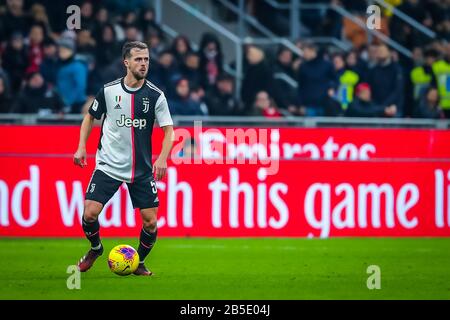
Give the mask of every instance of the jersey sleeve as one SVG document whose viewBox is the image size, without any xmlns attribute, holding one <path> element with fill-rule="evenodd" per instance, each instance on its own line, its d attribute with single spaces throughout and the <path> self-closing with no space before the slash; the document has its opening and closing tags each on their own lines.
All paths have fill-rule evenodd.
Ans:
<svg viewBox="0 0 450 320">
<path fill-rule="evenodd" d="M 162 93 L 158 99 L 156 103 L 155 112 L 155 116 L 158 123 L 160 127 L 168 126 L 169 125 L 173 125 L 173 122 L 170 113 L 168 105 L 167 100 L 164 94 Z"/>
<path fill-rule="evenodd" d="M 89 113 L 96 119 L 99 120 L 106 111 L 106 105 L 104 93 L 104 88 L 102 88 L 97 94 L 89 109 Z"/>
</svg>

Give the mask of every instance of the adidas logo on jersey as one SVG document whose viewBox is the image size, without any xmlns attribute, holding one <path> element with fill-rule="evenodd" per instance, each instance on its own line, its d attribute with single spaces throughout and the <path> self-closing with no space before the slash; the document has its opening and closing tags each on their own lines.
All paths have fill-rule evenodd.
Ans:
<svg viewBox="0 0 450 320">
<path fill-rule="evenodd" d="M 146 127 L 147 121 L 146 119 L 133 119 L 125 117 L 126 116 L 122 114 L 120 119 L 116 121 L 117 125 L 120 127 L 132 127 L 132 126 L 139 129 L 143 129 Z"/>
<path fill-rule="evenodd" d="M 115 109 L 122 109 L 120 105 L 121 104 L 117 104 L 114 108 Z"/>
</svg>

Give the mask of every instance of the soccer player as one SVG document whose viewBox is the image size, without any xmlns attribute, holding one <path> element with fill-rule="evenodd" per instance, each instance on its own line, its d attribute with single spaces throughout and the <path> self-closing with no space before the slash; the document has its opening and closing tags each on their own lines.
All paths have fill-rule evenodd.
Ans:
<svg viewBox="0 0 450 320">
<path fill-rule="evenodd" d="M 149 68 L 149 51 L 147 45 L 138 41 L 124 43 L 122 54 L 127 71 L 126 76 L 105 85 L 98 93 L 81 125 L 79 145 L 73 159 L 74 163 L 82 168 L 86 166 L 86 144 L 95 119 L 100 119 L 104 115 L 100 139 L 96 156 L 96 166 L 86 191 L 82 225 L 84 233 L 91 244 L 91 248 L 78 264 L 79 271 L 84 272 L 91 268 L 95 261 L 104 252 L 100 238 L 98 217 L 105 205 L 123 183 L 127 183 L 134 209 L 139 208 L 143 223 L 138 250 L 140 263 L 134 274 L 148 276 L 153 273 L 145 267 L 144 261 L 156 242 L 157 234 L 157 210 L 159 203 L 154 175 L 158 181 L 165 176 L 168 156 L 172 146 L 173 136 L 173 125 L 166 98 L 163 92 L 146 79 Z M 152 166 L 152 153 L 151 136 L 155 119 L 164 132 L 161 153 Z"/>
</svg>

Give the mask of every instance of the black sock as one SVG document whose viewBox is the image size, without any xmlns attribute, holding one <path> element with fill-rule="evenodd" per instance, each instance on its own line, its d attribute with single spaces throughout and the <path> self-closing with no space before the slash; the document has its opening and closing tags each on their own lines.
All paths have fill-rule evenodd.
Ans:
<svg viewBox="0 0 450 320">
<path fill-rule="evenodd" d="M 145 259 L 150 252 L 154 245 L 156 241 L 157 235 L 157 230 L 154 231 L 156 232 L 150 233 L 148 232 L 143 229 L 142 228 L 140 235 L 140 241 L 138 249 L 139 259 L 140 259 L 140 263 L 143 263 Z"/>
<path fill-rule="evenodd" d="M 98 219 L 92 222 L 87 222 L 83 216 L 82 223 L 82 227 L 87 239 L 90 241 L 92 249 L 97 250 L 98 250 L 102 249 L 100 239 L 100 233 L 99 235 L 100 226 L 98 220 Z"/>
</svg>

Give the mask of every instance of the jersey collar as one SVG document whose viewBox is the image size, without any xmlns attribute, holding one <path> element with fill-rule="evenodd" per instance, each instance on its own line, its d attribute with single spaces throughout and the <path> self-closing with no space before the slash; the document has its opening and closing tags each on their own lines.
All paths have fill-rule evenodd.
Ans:
<svg viewBox="0 0 450 320">
<path fill-rule="evenodd" d="M 144 82 L 142 86 L 138 89 L 134 91 L 131 91 L 127 89 L 124 83 L 124 78 L 125 77 L 121 78 L 121 83 L 122 89 L 126 92 L 130 94 L 135 94 L 144 88 L 146 84 L 146 79 Z"/>
</svg>

